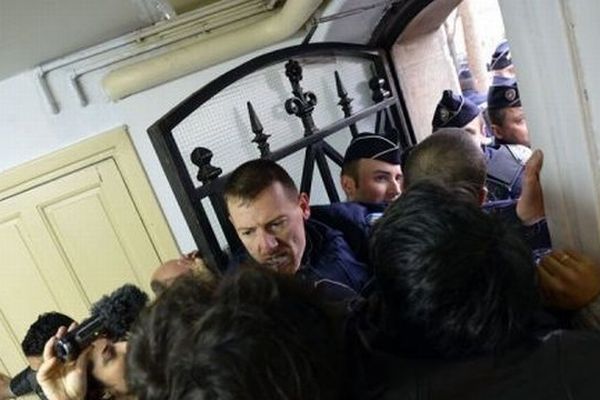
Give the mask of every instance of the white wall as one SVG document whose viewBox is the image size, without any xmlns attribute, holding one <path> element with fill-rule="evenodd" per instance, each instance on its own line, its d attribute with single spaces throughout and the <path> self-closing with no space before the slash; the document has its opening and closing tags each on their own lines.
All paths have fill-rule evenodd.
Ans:
<svg viewBox="0 0 600 400">
<path fill-rule="evenodd" d="M 132 96 L 116 103 L 110 103 L 100 88 L 101 73 L 85 76 L 84 87 L 91 100 L 87 107 L 81 107 L 66 78 L 68 72 L 58 71 L 50 77 L 50 83 L 61 106 L 61 112 L 55 115 L 49 112 L 37 82 L 34 71 L 28 71 L 0 83 L 0 170 L 4 170 L 105 131 L 119 125 L 127 125 L 136 149 L 178 243 L 183 252 L 193 249 L 195 245 L 148 137 L 146 129 L 169 110 L 194 91 L 226 71 L 255 56 L 276 48 L 298 44 L 299 40 L 295 38 L 255 53 L 227 62 Z"/>
<path fill-rule="evenodd" d="M 100 82 L 107 70 L 102 70 L 83 76 L 82 85 L 91 102 L 87 107 L 81 107 L 67 77 L 72 72 L 65 68 L 52 72 L 49 76 L 49 83 L 60 105 L 61 112 L 55 115 L 50 112 L 37 81 L 35 71 L 28 71 L 9 79 L 0 82 L 0 172 L 97 134 L 119 125 L 127 125 L 132 139 L 152 185 L 181 250 L 188 251 L 196 247 L 148 137 L 146 129 L 169 110 L 187 96 L 213 79 L 234 67 L 258 55 L 280 48 L 299 44 L 304 36 L 302 32 L 295 37 L 267 48 L 195 73 L 174 81 L 129 97 L 116 103 L 110 102 L 102 90 Z M 335 40 L 343 40 L 344 29 L 332 30 L 333 24 L 328 23 L 319 28 L 312 42 L 324 39 L 330 31 L 335 33 Z M 341 11 L 354 3 L 346 4 L 341 0 L 330 1 L 323 13 L 325 15 Z M 352 41 L 360 41 L 359 30 L 364 40 L 368 39 L 372 27 L 363 25 L 358 29 L 349 29 Z M 377 17 L 372 17 L 373 27 L 377 21 Z"/>
<path fill-rule="evenodd" d="M 600 260 L 600 117 L 600 80 L 597 75 L 600 68 L 600 53 L 598 49 L 600 3 L 586 0 L 539 0 L 535 1 L 505 0 L 500 3 L 511 48 L 519 76 L 519 86 L 533 146 L 541 148 L 546 155 L 542 175 L 546 207 L 555 246 L 582 250 Z"/>
</svg>

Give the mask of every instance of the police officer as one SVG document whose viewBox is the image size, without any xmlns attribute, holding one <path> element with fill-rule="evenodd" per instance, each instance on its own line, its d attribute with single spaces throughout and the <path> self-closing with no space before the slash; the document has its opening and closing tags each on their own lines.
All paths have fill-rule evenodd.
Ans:
<svg viewBox="0 0 600 400">
<path fill-rule="evenodd" d="M 517 81 L 513 79 L 507 82 L 497 85 L 490 86 L 488 93 L 488 107 L 487 111 L 493 133 L 495 137 L 496 143 L 502 144 L 519 145 L 530 147 L 529 135 L 525 117 L 520 98 Z"/>
<path fill-rule="evenodd" d="M 372 133 L 362 133 L 353 139 L 346 151 L 342 165 L 341 178 L 341 185 L 349 201 L 368 203 L 389 203 L 396 199 L 401 192 L 402 173 L 400 165 L 400 150 L 398 145 L 384 136 Z"/>
<path fill-rule="evenodd" d="M 235 169 L 230 176 L 225 186 L 224 193 L 230 220 L 247 253 L 242 255 L 240 264 L 253 261 L 263 266 L 283 274 L 294 275 L 312 284 L 330 300 L 338 300 L 351 299 L 361 292 L 370 277 L 366 263 L 358 257 L 356 250 L 345 238 L 344 233 L 313 218 L 307 193 L 299 192 L 292 179 L 282 167 L 270 160 L 259 159 L 246 162 Z"/>
<path fill-rule="evenodd" d="M 503 40 L 497 47 L 492 55 L 490 63 L 487 66 L 492 75 L 492 85 L 498 85 L 504 83 L 508 80 L 516 78 L 516 71 L 513 63 L 509 45 L 507 40 Z"/>
<path fill-rule="evenodd" d="M 483 131 L 484 124 L 481 111 L 477 106 L 459 94 L 455 94 L 450 90 L 445 90 L 436 108 L 432 122 L 433 132 L 445 128 L 462 128 L 469 133 L 473 141 L 482 148 L 486 157 L 487 173 L 486 186 L 488 190 L 488 199 L 492 201 L 518 198 L 521 191 L 521 181 L 525 163 L 531 153 L 530 149 L 522 146 L 511 146 L 498 143 L 492 146 L 489 139 L 484 136 Z"/>
</svg>

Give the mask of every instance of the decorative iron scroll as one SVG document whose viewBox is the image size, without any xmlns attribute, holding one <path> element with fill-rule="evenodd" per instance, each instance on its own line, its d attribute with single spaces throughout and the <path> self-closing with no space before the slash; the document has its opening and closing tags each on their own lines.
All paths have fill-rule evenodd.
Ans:
<svg viewBox="0 0 600 400">
<path fill-rule="evenodd" d="M 294 97 L 287 99 L 285 103 L 285 108 L 288 114 L 293 114 L 301 119 L 303 125 L 305 130 L 303 135 L 308 136 L 317 131 L 312 115 L 313 110 L 317 103 L 316 95 L 312 92 L 304 92 L 303 88 L 299 85 L 302 78 L 302 68 L 298 62 L 294 60 L 289 60 L 285 66 L 285 74 L 288 78 L 292 86 L 292 93 Z"/>
</svg>

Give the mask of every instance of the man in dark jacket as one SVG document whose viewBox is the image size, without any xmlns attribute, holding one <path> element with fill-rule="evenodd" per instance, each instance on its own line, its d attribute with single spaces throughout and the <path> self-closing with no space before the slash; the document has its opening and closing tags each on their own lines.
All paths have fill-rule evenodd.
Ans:
<svg viewBox="0 0 600 400">
<path fill-rule="evenodd" d="M 600 337 L 599 333 L 568 331 L 548 331 L 538 328 L 536 316 L 540 309 L 535 268 L 526 245 L 506 226 L 492 216 L 483 212 L 467 188 L 452 189 L 429 182 L 420 182 L 410 187 L 386 212 L 373 229 L 371 244 L 372 261 L 379 294 L 351 324 L 350 337 L 357 360 L 353 363 L 358 369 L 354 382 L 360 399 L 458 399 L 596 399 L 600 390 L 597 373 L 600 369 Z"/>
<path fill-rule="evenodd" d="M 274 162 L 267 160 L 253 160 L 240 165 L 232 174 L 225 187 L 224 195 L 231 221 L 243 245 L 254 261 L 270 269 L 283 273 L 296 275 L 311 282 L 332 297 L 350 297 L 359 293 L 369 278 L 369 273 L 364 262 L 360 261 L 340 231 L 310 218 L 309 199 L 307 193 L 299 193 L 293 181 L 284 169 Z"/>
</svg>

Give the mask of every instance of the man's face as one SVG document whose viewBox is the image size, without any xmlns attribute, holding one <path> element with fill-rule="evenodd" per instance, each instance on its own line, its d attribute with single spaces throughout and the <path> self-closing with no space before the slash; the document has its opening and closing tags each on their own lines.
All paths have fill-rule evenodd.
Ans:
<svg viewBox="0 0 600 400">
<path fill-rule="evenodd" d="M 302 193 L 296 198 L 292 199 L 289 194 L 279 182 L 276 182 L 269 187 L 262 191 L 253 201 L 245 202 L 235 198 L 228 199 L 227 204 L 230 215 L 230 219 L 247 251 L 257 262 L 279 272 L 294 274 L 300 266 L 306 243 L 304 221 L 311 215 L 306 194 Z"/>
<path fill-rule="evenodd" d="M 511 107 L 504 110 L 504 120 L 502 125 L 492 125 L 495 136 L 510 144 L 521 144 L 530 147 L 530 143 L 526 121 L 522 107 Z"/>
<path fill-rule="evenodd" d="M 342 175 L 342 185 L 349 201 L 357 201 L 371 203 L 391 202 L 397 198 L 401 193 L 402 173 L 400 165 L 391 164 L 384 161 L 368 159 L 360 159 L 358 166 L 358 181 L 347 175 Z"/>
<path fill-rule="evenodd" d="M 123 395 L 128 393 L 125 375 L 126 367 L 126 362 L 127 342 L 113 342 L 105 338 L 96 339 L 92 344 L 92 349 L 90 353 L 91 374 L 111 393 L 115 395 Z"/>
</svg>

